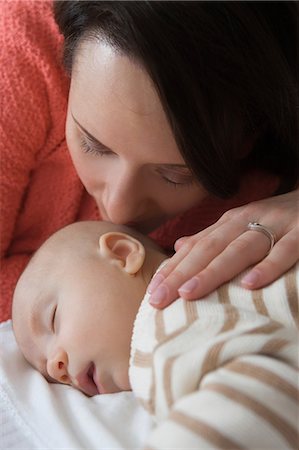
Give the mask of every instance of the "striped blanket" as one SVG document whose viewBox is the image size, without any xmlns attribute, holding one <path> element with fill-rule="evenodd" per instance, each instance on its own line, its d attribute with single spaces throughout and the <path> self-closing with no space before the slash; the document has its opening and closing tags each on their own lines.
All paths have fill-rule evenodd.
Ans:
<svg viewBox="0 0 299 450">
<path fill-rule="evenodd" d="M 298 303 L 299 263 L 284 276 L 264 289 L 253 291 L 242 289 L 240 282 L 243 274 L 202 300 L 189 302 L 179 299 L 164 310 L 157 310 L 149 305 L 147 294 L 143 300 L 135 322 L 132 340 L 130 367 L 130 379 L 133 390 L 145 408 L 155 417 L 156 425 L 147 444 L 146 449 L 245 449 L 298 449 L 298 443 Z"/>
</svg>

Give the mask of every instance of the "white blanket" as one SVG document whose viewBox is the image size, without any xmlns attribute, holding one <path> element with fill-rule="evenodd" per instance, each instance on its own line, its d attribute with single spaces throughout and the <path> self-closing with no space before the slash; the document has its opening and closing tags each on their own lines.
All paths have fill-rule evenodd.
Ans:
<svg viewBox="0 0 299 450">
<path fill-rule="evenodd" d="M 10 321 L 0 324 L 0 448 L 4 450 L 13 449 L 17 450 L 51 449 L 86 449 L 90 450 L 111 449 L 140 449 L 144 444 L 153 424 L 151 418 L 138 404 L 132 393 L 126 392 L 116 394 L 100 395 L 90 398 L 68 386 L 50 384 L 35 370 L 25 361 L 16 344 L 13 334 Z"/>
</svg>

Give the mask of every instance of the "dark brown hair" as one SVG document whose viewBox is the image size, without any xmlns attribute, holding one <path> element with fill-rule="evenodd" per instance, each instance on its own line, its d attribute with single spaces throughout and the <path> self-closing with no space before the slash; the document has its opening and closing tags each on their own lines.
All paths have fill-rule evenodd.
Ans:
<svg viewBox="0 0 299 450">
<path fill-rule="evenodd" d="M 237 191 L 242 173 L 255 167 L 265 169 L 280 176 L 281 182 L 278 193 L 287 191 L 295 187 L 298 179 L 298 115 L 297 42 L 296 29 L 298 18 L 297 2 L 219 2 L 147 1 L 55 1 L 54 8 L 56 21 L 65 38 L 64 60 L 67 69 L 71 71 L 78 44 L 82 38 L 103 39 L 120 51 L 135 59 L 146 68 L 155 85 L 182 155 L 197 179 L 211 192 L 221 197 L 229 197 Z M 255 137 L 256 142 L 252 151 L 247 155 L 242 155 L 246 140 Z"/>
</svg>

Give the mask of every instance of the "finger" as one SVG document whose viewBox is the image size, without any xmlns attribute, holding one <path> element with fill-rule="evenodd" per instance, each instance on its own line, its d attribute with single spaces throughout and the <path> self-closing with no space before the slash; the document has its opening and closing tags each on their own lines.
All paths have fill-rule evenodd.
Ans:
<svg viewBox="0 0 299 450">
<path fill-rule="evenodd" d="M 175 251 L 178 252 L 182 247 L 184 245 L 188 242 L 188 239 L 192 239 L 191 238 L 196 236 L 197 239 L 203 238 L 205 236 L 209 234 L 216 229 L 222 224 L 228 221 L 223 215 L 219 220 L 210 226 L 197 233 L 195 234 L 197 235 L 184 236 L 176 240 L 174 247 Z"/>
<path fill-rule="evenodd" d="M 190 236 L 185 236 L 183 237 L 182 237 L 177 240 L 176 241 L 174 245 L 174 249 L 177 253 L 181 247 L 182 249 L 182 247 L 187 241 L 189 237 L 190 239 Z"/>
<path fill-rule="evenodd" d="M 196 234 L 188 238 L 178 252 L 173 255 L 168 262 L 159 273 L 161 275 L 166 279 L 170 273 L 177 269 L 178 270 L 183 272 L 185 271 L 178 267 L 187 256 L 189 259 L 189 254 L 193 251 L 195 247 L 198 252 L 198 260 L 200 264 L 200 257 L 205 257 L 205 265 L 209 262 L 207 258 L 207 251 L 212 259 L 214 257 L 218 254 L 233 240 L 240 235 L 244 231 L 244 227 L 237 222 L 233 223 L 224 222 L 219 226 L 214 225 L 209 228 L 210 232 L 207 232 L 208 229 Z M 200 247 L 196 247 L 199 243 Z M 197 267 L 198 271 L 199 267 Z"/>
<path fill-rule="evenodd" d="M 174 271 L 179 261 L 183 259 L 189 254 L 190 250 L 189 246 L 188 245 L 184 245 L 176 254 L 172 256 L 164 267 L 155 275 L 149 284 L 147 290 L 148 293 L 152 294 L 157 288 L 167 277 L 172 271 Z"/>
<path fill-rule="evenodd" d="M 218 256 L 205 268 L 192 279 L 178 289 L 180 296 L 188 300 L 192 300 L 200 298 L 207 295 L 225 282 L 230 280 L 245 269 L 263 258 L 269 247 L 268 239 L 260 233 L 245 232 L 238 238 L 228 245 L 226 249 Z"/>
<path fill-rule="evenodd" d="M 159 272 L 153 279 L 148 291 L 151 293 L 150 302 L 153 306 L 163 308 L 172 302 L 176 298 L 178 297 L 178 288 L 189 279 L 191 278 L 208 263 L 215 252 L 214 247 L 216 247 L 218 252 L 219 245 L 216 239 L 207 239 L 203 242 L 199 241 L 193 246 L 188 243 L 181 251 L 183 258 L 176 265 L 176 262 L 170 264 L 168 271 L 170 270 L 166 277 Z"/>
<path fill-rule="evenodd" d="M 283 274 L 297 262 L 299 258 L 298 231 L 293 229 L 278 241 L 274 246 L 269 255 L 253 268 L 242 280 L 243 286 L 249 289 L 257 289 L 263 287 L 277 279 L 277 278 Z"/>
<path fill-rule="evenodd" d="M 180 255 L 176 254 L 171 258 L 171 262 L 167 266 L 167 270 L 161 270 L 153 279 L 147 291 L 151 294 L 150 303 L 154 306 L 164 307 L 173 301 L 178 295 L 178 288 L 208 265 L 218 254 L 222 252 L 227 245 L 233 238 L 228 234 L 231 230 L 229 226 L 223 234 L 223 226 L 221 230 L 217 229 L 212 233 L 208 235 L 203 239 L 198 241 L 194 244 L 195 239 L 190 238 L 187 244 L 179 251 Z M 223 236 L 227 236 L 224 241 Z"/>
</svg>

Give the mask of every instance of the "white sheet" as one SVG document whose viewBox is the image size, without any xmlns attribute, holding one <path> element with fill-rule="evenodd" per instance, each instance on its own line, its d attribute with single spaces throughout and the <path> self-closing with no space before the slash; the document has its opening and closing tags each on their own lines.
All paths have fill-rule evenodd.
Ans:
<svg viewBox="0 0 299 450">
<path fill-rule="evenodd" d="M 132 393 L 126 392 L 115 394 L 101 395 L 90 398 L 70 387 L 60 385 L 48 384 L 46 380 L 26 362 L 17 347 L 13 334 L 10 321 L 0 324 L 0 448 L 4 450 L 43 449 L 86 449 L 90 450 L 113 449 L 139 449 L 143 446 L 153 424 L 149 416 L 136 401 Z"/>
</svg>

